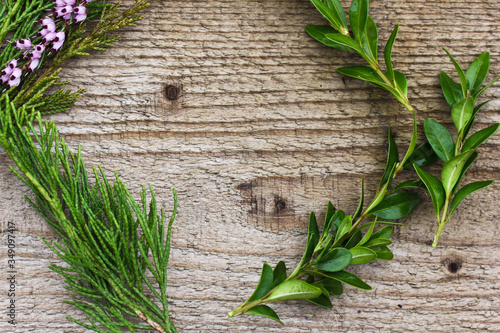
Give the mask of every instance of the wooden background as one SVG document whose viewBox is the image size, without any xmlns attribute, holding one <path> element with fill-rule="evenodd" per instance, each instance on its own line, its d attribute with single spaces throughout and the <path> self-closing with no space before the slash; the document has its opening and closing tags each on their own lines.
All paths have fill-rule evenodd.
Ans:
<svg viewBox="0 0 500 333">
<path fill-rule="evenodd" d="M 305 244 L 306 224 L 310 210 L 323 215 L 327 202 L 351 212 L 356 206 L 361 178 L 365 178 L 372 194 L 384 166 L 387 128 L 392 125 L 401 148 L 408 145 L 412 117 L 389 94 L 354 79 L 344 78 L 335 72 L 335 68 L 362 63 L 359 58 L 318 44 L 303 31 L 306 24 L 322 24 L 326 22 L 307 0 L 177 0 L 165 1 L 153 0 L 139 26 L 121 31 L 121 41 L 108 52 L 70 61 L 62 73 L 77 87 L 84 87 L 89 91 L 69 113 L 52 116 L 72 148 L 80 144 L 89 165 L 102 164 L 109 173 L 116 169 L 135 194 L 142 184 L 153 184 L 163 207 L 171 211 L 173 186 L 178 190 L 180 212 L 175 223 L 169 289 L 173 319 L 182 332 L 500 332 L 500 227 L 499 218 L 500 138 L 498 134 L 480 149 L 479 163 L 468 174 L 467 181 L 493 179 L 498 183 L 465 201 L 443 233 L 438 249 L 429 246 L 435 230 L 432 205 L 425 193 L 423 205 L 396 230 L 392 248 L 396 259 L 354 267 L 352 271 L 373 286 L 373 291 L 360 291 L 346 286 L 346 294 L 332 299 L 335 308 L 331 311 L 302 302 L 274 305 L 287 327 L 264 318 L 244 316 L 226 320 L 225 314 L 249 296 L 256 284 L 263 261 L 273 264 L 284 259 L 290 271 L 299 260 Z M 453 127 L 438 84 L 439 70 L 453 70 L 442 48 L 447 47 L 465 67 L 479 52 L 488 51 L 492 54 L 492 73 L 489 80 L 500 74 L 500 6 L 497 0 L 385 0 L 372 1 L 371 15 L 379 25 L 381 40 L 386 41 L 396 22 L 401 25 L 394 56 L 397 69 L 408 75 L 410 100 L 418 110 L 419 124 L 428 116 Z M 48 269 L 49 264 L 61 262 L 40 240 L 40 235 L 54 241 L 55 236 L 22 197 L 31 193 L 7 168 L 11 163 L 0 150 L 0 219 L 1 225 L 0 332 L 87 332 L 64 318 L 68 315 L 83 319 L 82 314 L 63 302 L 72 295 L 63 288 L 62 278 Z M 18 325 L 14 328 L 7 323 L 6 225 L 9 220 L 17 224 L 18 287 L 17 301 Z M 478 116 L 476 130 L 500 121 L 500 83 L 484 96 L 495 99 Z M 408 172 L 401 179 L 414 176 Z"/>
</svg>

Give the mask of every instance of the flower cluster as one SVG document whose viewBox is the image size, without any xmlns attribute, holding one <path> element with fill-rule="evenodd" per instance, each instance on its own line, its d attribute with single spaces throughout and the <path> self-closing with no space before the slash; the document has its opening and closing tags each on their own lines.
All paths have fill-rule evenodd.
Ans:
<svg viewBox="0 0 500 333">
<path fill-rule="evenodd" d="M 55 5 L 52 9 L 52 17 L 47 17 L 37 21 L 42 27 L 33 38 L 41 38 L 41 42 L 34 46 L 30 38 L 10 42 L 14 47 L 20 50 L 24 50 L 24 53 L 17 59 L 12 59 L 0 73 L 0 84 L 6 84 L 7 90 L 20 84 L 23 72 L 27 75 L 36 69 L 39 65 L 43 55 L 48 49 L 51 54 L 56 52 L 63 46 L 66 36 L 64 29 L 71 24 L 82 22 L 87 19 L 87 9 L 85 6 L 93 0 L 54 0 Z M 27 59 L 21 66 L 17 63 Z"/>
</svg>

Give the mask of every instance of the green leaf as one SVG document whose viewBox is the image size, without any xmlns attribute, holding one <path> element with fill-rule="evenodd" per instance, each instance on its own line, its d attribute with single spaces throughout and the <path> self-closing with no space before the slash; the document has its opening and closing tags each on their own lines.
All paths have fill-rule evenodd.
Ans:
<svg viewBox="0 0 500 333">
<path fill-rule="evenodd" d="M 393 190 L 394 191 L 411 188 L 425 188 L 425 187 L 424 183 L 420 180 L 408 180 L 396 186 Z"/>
<path fill-rule="evenodd" d="M 388 239 L 392 236 L 394 228 L 391 226 L 386 226 L 380 229 L 372 235 L 372 239 L 379 238 Z"/>
<path fill-rule="evenodd" d="M 379 247 L 388 245 L 392 244 L 392 241 L 390 239 L 382 238 L 371 238 L 365 245 L 365 247 L 371 248 L 374 247 Z"/>
<path fill-rule="evenodd" d="M 445 201 L 446 194 L 444 190 L 443 186 L 440 180 L 431 174 L 425 171 L 416 165 L 414 165 L 416 171 L 421 180 L 422 180 L 427 188 L 430 195 L 433 203 L 436 216 L 439 220 L 440 213 Z"/>
<path fill-rule="evenodd" d="M 360 200 L 358 206 L 354 215 L 353 216 L 353 220 L 355 220 L 361 215 L 363 207 L 364 201 L 364 179 L 362 179 L 361 182 L 361 191 Z"/>
<path fill-rule="evenodd" d="M 353 49 L 344 45 L 337 43 L 326 37 L 327 34 L 338 34 L 334 28 L 330 26 L 307 25 L 305 29 L 308 34 L 315 39 L 321 43 L 330 47 L 346 51 L 353 52 Z"/>
<path fill-rule="evenodd" d="M 335 236 L 341 223 L 345 217 L 345 215 L 344 211 L 340 210 L 334 214 L 332 218 L 331 229 L 331 234 Z"/>
<path fill-rule="evenodd" d="M 463 128 L 467 125 L 469 121 L 472 117 L 474 112 L 474 102 L 472 97 L 469 97 L 460 101 L 453 106 L 451 113 L 452 119 L 458 131 L 461 132 Z"/>
<path fill-rule="evenodd" d="M 319 0 L 310 0 L 317 9 L 332 25 L 337 31 L 342 32 L 348 32 L 345 15 L 341 6 L 340 8 L 342 11 L 340 14 L 338 10 L 338 7 L 334 6 L 334 8 L 329 8 L 323 1 Z"/>
<path fill-rule="evenodd" d="M 476 94 L 476 99 L 479 96 L 490 87 L 497 81 L 500 80 L 500 77 L 498 77 L 496 78 L 484 87 Z"/>
<path fill-rule="evenodd" d="M 398 193 L 392 194 L 388 196 L 378 205 L 371 211 L 371 215 L 376 216 L 379 218 L 389 220 L 394 220 L 402 218 L 406 216 L 410 213 L 417 207 L 421 200 L 421 199 L 417 194 L 413 193 L 406 193 Z"/>
<path fill-rule="evenodd" d="M 328 234 L 331 227 L 334 222 L 334 220 L 333 218 L 335 213 L 335 209 L 330 201 L 327 205 L 327 210 L 325 216 L 325 220 L 322 233 L 322 237 L 323 237 L 327 234 Z"/>
<path fill-rule="evenodd" d="M 370 57 L 372 59 L 376 62 L 378 62 L 378 32 L 376 24 L 372 18 L 369 16 L 366 25 L 366 29 L 365 33 L 362 38 L 362 44 L 365 51 Z"/>
<path fill-rule="evenodd" d="M 372 289 L 369 285 L 364 282 L 359 278 L 353 274 L 343 271 L 340 272 L 328 273 L 328 277 L 359 289 L 366 290 L 370 290 Z"/>
<path fill-rule="evenodd" d="M 376 259 L 377 258 L 377 254 L 372 250 L 368 248 L 360 246 L 356 246 L 356 247 L 350 249 L 349 251 L 351 252 L 352 258 L 350 264 L 362 264 L 367 263 Z"/>
<path fill-rule="evenodd" d="M 302 258 L 298 266 L 299 267 L 306 263 L 308 263 L 312 257 L 318 241 L 313 234 L 308 234 L 306 246 L 306 249 Z"/>
<path fill-rule="evenodd" d="M 349 233 L 352 227 L 352 221 L 351 216 L 345 216 L 340 225 L 338 229 L 335 238 L 334 243 L 335 245 L 338 241 L 340 239 L 345 235 Z"/>
<path fill-rule="evenodd" d="M 304 256 L 302 260 L 304 263 L 308 261 L 312 256 L 314 253 L 314 251 L 318 245 L 318 244 L 320 237 L 319 231 L 315 215 L 314 211 L 313 213 L 312 211 L 309 218 L 308 231 L 308 236 L 306 246 L 306 250 Z"/>
<path fill-rule="evenodd" d="M 477 147 L 483 143 L 497 131 L 500 125 L 500 124 L 494 124 L 475 133 L 465 142 L 463 146 L 462 151 L 467 151 L 476 149 Z"/>
<path fill-rule="evenodd" d="M 399 161 L 399 157 L 398 150 L 396 144 L 396 143 L 392 134 L 391 128 L 389 128 L 388 131 L 388 150 L 386 166 L 382 177 L 380 182 L 379 187 L 383 186 L 392 176 L 393 170 L 394 172 L 394 167 Z"/>
<path fill-rule="evenodd" d="M 360 53 L 364 52 L 363 51 L 361 47 L 351 38 L 338 33 L 334 34 L 326 34 L 325 37 L 329 39 L 338 44 L 343 45 L 352 49 Z"/>
<path fill-rule="evenodd" d="M 308 299 L 308 301 L 314 304 L 328 309 L 332 309 L 333 307 L 333 306 L 329 298 L 323 294 L 322 293 L 319 297 L 311 299 Z"/>
<path fill-rule="evenodd" d="M 369 230 L 366 232 L 362 239 L 358 242 L 357 246 L 361 246 L 365 244 L 371 237 L 373 233 L 374 228 L 376 224 L 377 219 L 374 219 L 370 226 Z"/>
<path fill-rule="evenodd" d="M 426 141 L 421 145 L 413 151 L 413 152 L 407 160 L 404 165 L 404 169 L 408 169 L 412 168 L 414 163 L 420 167 L 426 166 L 434 163 L 437 158 L 437 155 L 428 141 Z"/>
<path fill-rule="evenodd" d="M 373 200 L 372 201 L 365 210 L 365 211 L 367 214 L 373 210 L 384 198 L 386 193 L 387 193 L 387 189 L 390 183 L 391 182 L 386 182 L 383 187 L 378 190 Z"/>
<path fill-rule="evenodd" d="M 347 19 L 343 8 L 341 2 L 340 4 L 339 0 L 327 0 L 327 4 L 329 8 L 333 11 L 337 12 L 339 17 L 341 18 L 342 24 L 345 28 L 348 33 L 347 23 Z"/>
<path fill-rule="evenodd" d="M 465 74 L 460 66 L 449 52 L 444 48 L 443 48 L 446 53 L 447 53 L 455 68 L 459 77 L 461 84 L 462 94 L 462 98 L 466 98 L 467 94 L 468 85 L 467 80 Z"/>
<path fill-rule="evenodd" d="M 257 286 L 254 292 L 251 296 L 246 302 L 250 302 L 261 298 L 267 294 L 271 289 L 271 286 L 273 282 L 273 271 L 270 265 L 264 262 L 263 266 L 261 276 Z"/>
<path fill-rule="evenodd" d="M 333 279 L 325 278 L 317 282 L 322 285 L 330 294 L 339 296 L 343 293 L 343 289 L 342 284 L 338 281 Z"/>
<path fill-rule="evenodd" d="M 444 166 L 441 173 L 441 179 L 446 195 L 449 196 L 460 177 L 462 169 L 463 169 L 467 161 L 474 151 L 468 151 L 457 156 L 449 160 Z"/>
<path fill-rule="evenodd" d="M 301 280 L 290 280 L 281 284 L 273 291 L 269 297 L 265 299 L 266 302 L 273 301 L 283 301 L 292 300 L 309 299 L 313 299 L 319 297 L 322 293 L 321 289 L 305 282 Z"/>
<path fill-rule="evenodd" d="M 491 99 L 480 104 L 474 108 L 474 112 L 472 117 L 466 126 L 464 130 L 463 138 L 466 138 L 468 135 L 473 126 L 475 119 L 476 114 L 486 105 L 490 102 L 491 102 Z"/>
<path fill-rule="evenodd" d="M 348 249 L 342 248 L 335 248 L 331 250 L 324 256 L 320 259 L 319 263 L 315 266 L 317 269 L 329 272 L 334 272 L 343 270 L 344 268 L 348 266 L 351 260 L 351 253 Z"/>
<path fill-rule="evenodd" d="M 407 89 L 408 91 L 407 84 L 407 79 L 404 74 L 398 71 L 394 70 L 393 72 L 394 78 L 394 80 L 398 87 L 405 97 L 407 97 Z"/>
<path fill-rule="evenodd" d="M 285 281 L 287 276 L 286 273 L 286 266 L 284 262 L 283 261 L 279 261 L 277 265 L 275 267 L 273 271 L 273 281 L 270 290 L 273 289 L 284 281 Z"/>
<path fill-rule="evenodd" d="M 269 318 L 274 320 L 278 322 L 283 325 L 285 325 L 284 324 L 273 309 L 266 305 L 260 304 L 261 305 L 257 305 L 250 309 L 245 312 L 244 313 L 244 314 L 249 315 L 257 315 Z"/>
<path fill-rule="evenodd" d="M 360 42 L 364 33 L 368 18 L 369 8 L 369 4 L 368 0 L 353 0 L 350 9 L 349 14 L 349 18 L 350 26 L 356 39 Z"/>
<path fill-rule="evenodd" d="M 468 88 L 474 96 L 475 93 L 480 87 L 488 74 L 490 66 L 490 55 L 487 51 L 481 54 L 474 60 L 465 73 L 466 78 L 468 83 Z"/>
<path fill-rule="evenodd" d="M 429 118 L 424 121 L 424 130 L 426 137 L 428 141 L 439 158 L 446 162 L 450 160 L 454 155 L 455 145 L 452 137 L 449 131 L 442 125 L 436 121 Z"/>
<path fill-rule="evenodd" d="M 387 42 L 384 50 L 384 54 L 385 62 L 387 69 L 387 75 L 391 81 L 394 79 L 394 73 L 391 56 L 392 58 L 392 51 L 394 43 L 398 33 L 399 25 L 396 25 L 394 28 L 392 33 Z"/>
<path fill-rule="evenodd" d="M 460 84 L 451 79 L 445 72 L 440 72 L 440 82 L 443 94 L 449 106 L 452 107 L 458 102 L 463 99 L 463 93 Z"/>
<path fill-rule="evenodd" d="M 474 151 L 467 161 L 466 161 L 464 166 L 456 183 L 456 184 L 453 189 L 452 193 L 455 193 L 458 189 L 460 183 L 463 177 L 472 164 L 474 163 L 478 156 L 478 155 L 477 151 Z"/>
<path fill-rule="evenodd" d="M 378 247 L 374 247 L 370 248 L 377 254 L 377 259 L 384 260 L 392 260 L 394 256 L 391 250 L 385 246 L 382 246 Z"/>
<path fill-rule="evenodd" d="M 454 212 L 462 200 L 469 195 L 476 191 L 487 187 L 493 184 L 495 182 L 491 181 L 481 181 L 472 183 L 466 185 L 458 191 L 454 197 L 450 206 L 450 211 L 449 216 L 451 216 Z"/>
<path fill-rule="evenodd" d="M 349 249 L 357 245 L 358 242 L 362 239 L 362 235 L 361 230 L 357 229 L 352 235 L 348 241 L 345 245 L 345 249 Z"/>
<path fill-rule="evenodd" d="M 342 67 L 337 69 L 338 72 L 344 75 L 352 77 L 380 85 L 385 85 L 385 82 L 383 80 L 372 68 L 364 66 L 350 66 L 346 67 Z"/>
</svg>

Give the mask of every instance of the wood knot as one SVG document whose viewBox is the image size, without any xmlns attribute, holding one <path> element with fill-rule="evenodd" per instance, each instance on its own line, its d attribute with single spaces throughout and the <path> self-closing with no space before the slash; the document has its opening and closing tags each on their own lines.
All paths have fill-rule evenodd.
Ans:
<svg viewBox="0 0 500 333">
<path fill-rule="evenodd" d="M 286 203 L 283 199 L 278 196 L 275 196 L 275 206 L 278 213 L 282 210 L 286 208 Z"/>
<path fill-rule="evenodd" d="M 457 274 L 460 269 L 461 269 L 463 264 L 463 260 L 461 258 L 457 257 L 451 257 L 443 260 L 443 264 L 449 272 L 453 274 Z"/>
<path fill-rule="evenodd" d="M 167 99 L 173 101 L 178 99 L 180 95 L 180 88 L 174 85 L 167 85 L 165 88 L 165 95 Z"/>
</svg>

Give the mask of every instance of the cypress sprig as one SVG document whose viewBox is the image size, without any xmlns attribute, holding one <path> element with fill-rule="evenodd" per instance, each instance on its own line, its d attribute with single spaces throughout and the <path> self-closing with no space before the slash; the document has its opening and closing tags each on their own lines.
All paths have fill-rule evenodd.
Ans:
<svg viewBox="0 0 500 333">
<path fill-rule="evenodd" d="M 39 115 L 24 108 L 18 109 L 7 101 L 8 107 L 0 112 L 0 145 L 17 166 L 18 170 L 12 168 L 13 172 L 31 188 L 34 194 L 34 200 L 27 198 L 30 203 L 48 223 L 61 239 L 52 244 L 44 239 L 45 243 L 71 267 L 51 265 L 51 269 L 65 278 L 66 288 L 78 294 L 70 303 L 86 312 L 89 323 L 84 323 L 68 316 L 71 321 L 97 332 L 103 332 L 102 326 L 112 332 L 122 332 L 126 329 L 133 333 L 136 329 L 154 329 L 159 332 L 176 332 L 175 326 L 171 323 L 168 312 L 167 287 L 167 266 L 169 258 L 172 227 L 177 208 L 177 198 L 174 190 L 174 207 L 172 216 L 167 223 L 163 210 L 158 212 L 156 199 L 153 190 L 149 187 L 151 199 L 148 204 L 146 188 L 142 190 L 140 203 L 135 202 L 131 194 L 115 173 L 115 183 L 109 182 L 102 168 L 93 169 L 94 184 L 92 185 L 80 150 L 76 153 L 71 152 L 51 121 L 42 121 Z M 38 125 L 39 134 L 32 123 L 33 118 Z M 148 280 L 147 275 L 152 275 L 152 281 Z"/>
<path fill-rule="evenodd" d="M 51 264 L 50 268 L 65 278 L 66 288 L 77 294 L 70 303 L 86 313 L 87 323 L 68 317 L 71 321 L 97 332 L 134 332 L 139 329 L 152 330 L 160 332 L 177 332 L 169 317 L 167 293 L 167 267 L 169 258 L 172 227 L 177 208 L 177 197 L 174 189 L 174 207 L 172 217 L 167 221 L 163 211 L 158 211 L 154 190 L 149 187 L 149 201 L 146 188 L 142 189 L 140 202 L 136 202 L 126 187 L 116 174 L 114 183 L 108 180 L 102 168 L 87 170 L 80 151 L 74 153 L 69 150 L 53 122 L 41 120 L 40 115 L 65 111 L 85 92 L 60 89 L 53 92 L 52 87 L 68 83 L 58 79 L 62 63 L 73 56 L 86 56 L 91 49 L 103 51 L 119 38 L 112 33 L 121 27 L 133 25 L 141 17 L 136 13 L 149 5 L 147 0 L 137 0 L 133 5 L 122 11 L 119 4 L 110 5 L 105 2 L 88 4 L 87 18 L 99 17 L 87 34 L 85 24 L 71 25 L 71 18 L 56 22 L 58 31 L 64 31 L 65 38 L 63 48 L 52 46 L 58 51 L 52 55 L 45 51 L 39 58 L 44 70 L 31 73 L 22 66 L 24 59 L 9 43 L 2 47 L 1 61 L 5 64 L 16 57 L 20 59 L 16 66 L 23 69 L 21 84 L 0 92 L 0 145 L 18 168 L 11 170 L 33 190 L 34 199 L 26 198 L 57 234 L 58 240 L 53 243 L 43 240 L 70 267 Z M 41 16 L 42 12 L 54 4 L 49 0 L 17 1 L 5 0 L 0 13 L 0 46 L 7 34 L 17 38 L 32 38 L 32 43 L 40 43 L 41 37 L 32 37 L 37 28 L 32 22 Z M 30 12 L 34 3 L 38 4 L 37 10 Z"/>
</svg>

